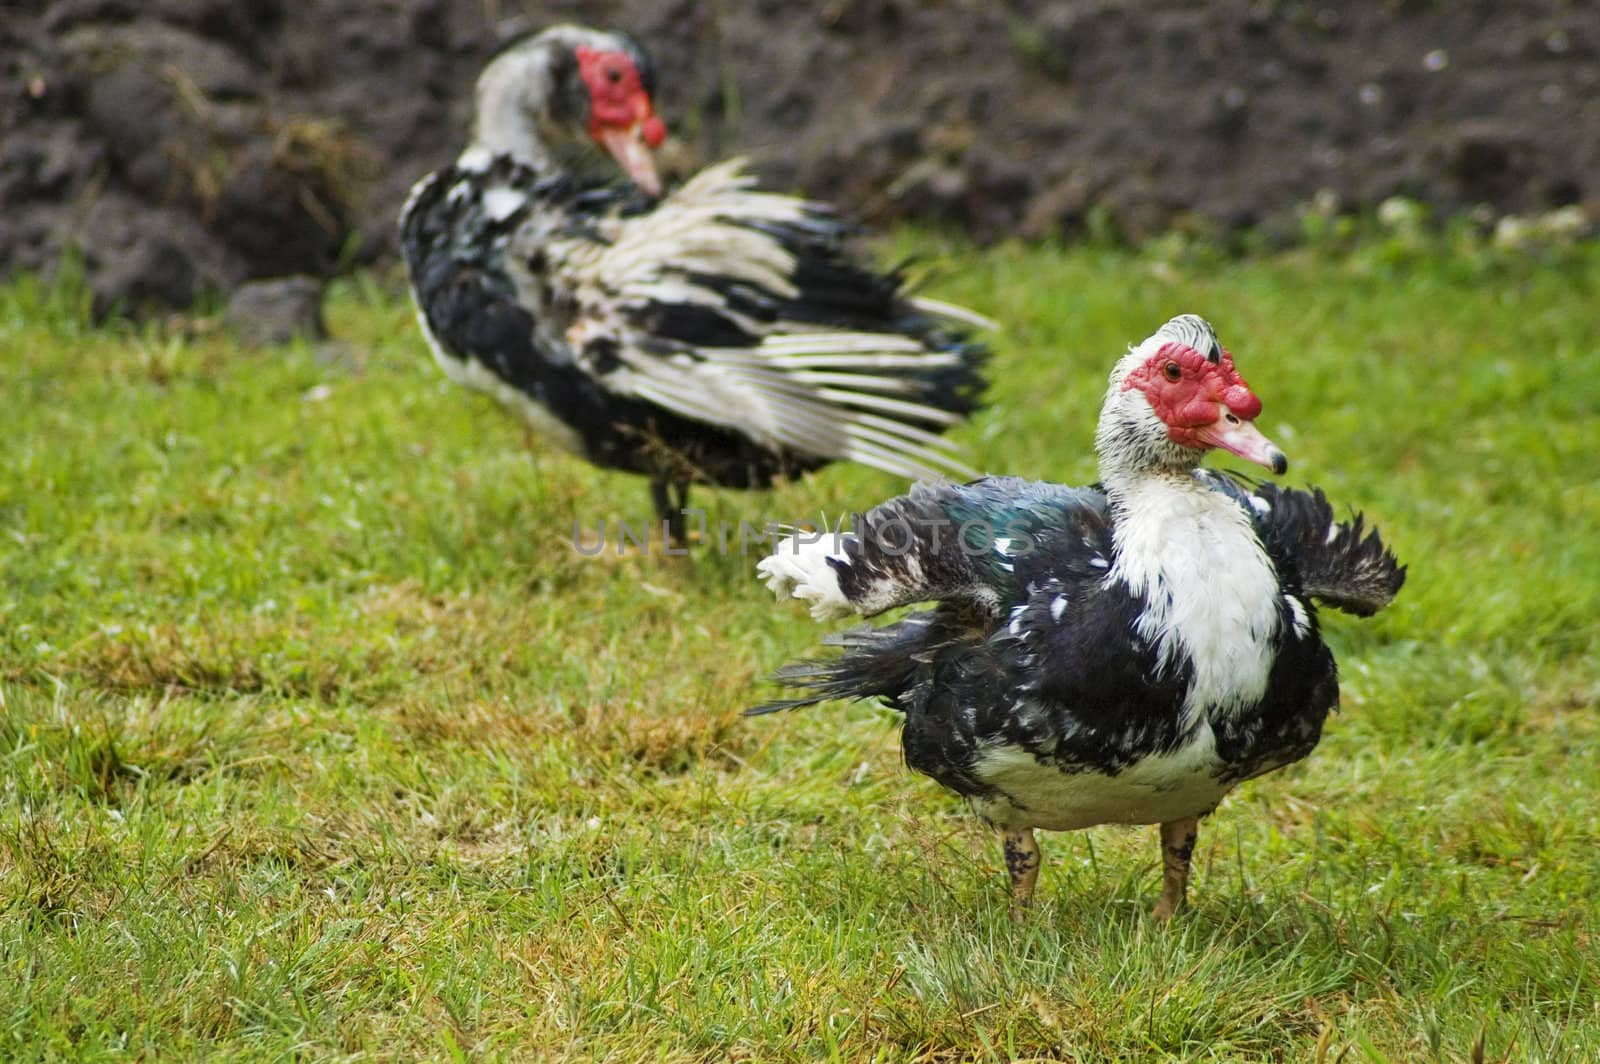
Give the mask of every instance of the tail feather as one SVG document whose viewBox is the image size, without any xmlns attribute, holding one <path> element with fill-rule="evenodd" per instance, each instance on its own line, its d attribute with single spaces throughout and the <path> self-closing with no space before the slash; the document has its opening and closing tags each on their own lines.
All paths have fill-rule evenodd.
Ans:
<svg viewBox="0 0 1600 1064">
<path fill-rule="evenodd" d="M 954 352 L 958 359 L 954 365 L 932 367 L 922 371 L 920 381 L 923 390 L 923 401 L 936 408 L 966 418 L 982 408 L 984 391 L 986 386 L 985 371 L 990 355 L 988 348 L 981 344 L 960 339 L 942 337 L 942 350 Z"/>
<path fill-rule="evenodd" d="M 946 320 L 979 330 L 998 331 L 1000 327 L 996 321 L 968 308 L 942 301 L 920 296 L 910 297 L 909 303 L 918 310 L 931 316 Z"/>
<path fill-rule="evenodd" d="M 792 265 L 787 279 L 795 290 L 786 298 L 769 299 L 765 308 L 770 320 L 796 326 L 801 334 L 822 329 L 846 329 L 914 338 L 930 353 L 956 356 L 894 371 L 913 385 L 918 403 L 965 418 L 981 408 L 986 383 L 985 372 L 990 353 L 985 345 L 968 337 L 968 329 L 995 329 L 993 321 L 967 308 L 913 294 L 902 266 L 881 273 L 870 268 L 845 249 L 852 228 L 828 208 L 812 204 L 802 216 L 776 223 L 741 219 L 740 223 L 773 238 L 790 256 Z M 714 286 L 721 283 L 718 278 L 702 278 L 700 282 Z"/>
<path fill-rule="evenodd" d="M 881 627 L 866 625 L 825 637 L 823 644 L 842 648 L 840 655 L 825 659 L 808 659 L 782 667 L 773 677 L 775 683 L 804 692 L 798 697 L 772 700 L 746 710 L 745 715 L 754 716 L 809 706 L 832 700 L 860 700 L 876 697 L 886 698 L 892 703 L 911 686 L 914 674 L 934 649 L 948 640 L 952 633 L 939 610 L 930 610 L 911 615 L 894 624 Z"/>
</svg>

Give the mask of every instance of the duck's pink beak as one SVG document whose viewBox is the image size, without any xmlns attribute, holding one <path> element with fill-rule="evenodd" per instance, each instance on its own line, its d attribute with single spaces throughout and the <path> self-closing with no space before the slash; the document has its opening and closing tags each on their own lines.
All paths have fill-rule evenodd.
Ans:
<svg viewBox="0 0 1600 1064">
<path fill-rule="evenodd" d="M 605 127 L 599 130 L 598 139 L 606 151 L 614 158 L 631 180 L 650 196 L 658 196 L 661 191 L 661 184 L 655 164 L 651 143 L 649 121 L 654 121 L 659 128 L 659 120 L 653 118 L 647 121 L 638 122 L 627 128 Z M 654 141 L 660 143 L 659 134 Z"/>
<path fill-rule="evenodd" d="M 1192 429 L 1193 437 L 1203 444 L 1221 449 L 1269 469 L 1274 475 L 1281 475 L 1287 471 L 1288 460 L 1285 454 L 1256 428 L 1252 420 L 1240 417 L 1225 409 L 1222 416 L 1209 425 Z"/>
</svg>

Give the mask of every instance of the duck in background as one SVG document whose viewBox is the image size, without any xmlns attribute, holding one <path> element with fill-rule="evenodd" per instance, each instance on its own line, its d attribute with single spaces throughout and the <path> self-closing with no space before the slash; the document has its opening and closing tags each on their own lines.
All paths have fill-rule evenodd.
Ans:
<svg viewBox="0 0 1600 1064">
<path fill-rule="evenodd" d="M 492 396 L 545 438 L 597 465 L 647 475 L 657 518 L 681 541 L 690 484 L 756 489 L 840 459 L 856 461 L 908 478 L 970 472 L 942 433 L 977 408 L 986 351 L 966 331 L 989 324 L 969 311 L 912 295 L 901 272 L 879 272 L 849 248 L 855 229 L 826 204 L 760 190 L 739 159 L 714 165 L 663 196 L 652 153 L 667 135 L 652 101 L 653 71 L 641 48 L 624 35 L 563 24 L 513 42 L 490 62 L 477 81 L 473 139 L 453 164 L 425 176 L 413 189 L 401 217 L 402 247 L 419 320 L 438 363 L 450 378 Z"/>
</svg>

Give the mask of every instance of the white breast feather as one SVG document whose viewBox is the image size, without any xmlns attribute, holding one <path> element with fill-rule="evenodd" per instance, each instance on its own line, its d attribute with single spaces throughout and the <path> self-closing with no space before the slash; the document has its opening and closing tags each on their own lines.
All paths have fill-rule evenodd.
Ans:
<svg viewBox="0 0 1600 1064">
<path fill-rule="evenodd" d="M 1162 666 L 1187 655 L 1193 666 L 1192 684 L 1184 706 L 1184 728 L 1189 728 L 1211 711 L 1233 712 L 1264 696 L 1272 662 L 1271 644 L 1279 626 L 1277 574 L 1252 530 L 1247 514 L 1224 496 L 1195 481 L 1160 479 L 1135 486 L 1126 493 L 1124 509 L 1114 529 L 1118 558 L 1105 579 L 1123 581 L 1131 593 L 1147 602 L 1137 622 L 1138 634 L 1155 646 Z"/>
<path fill-rule="evenodd" d="M 1074 830 L 1109 823 L 1157 823 L 1210 812 L 1232 787 L 1216 779 L 1218 765 L 1213 731 L 1202 721 L 1186 745 L 1172 752 L 1143 758 L 1114 776 L 1094 771 L 1065 772 L 1048 757 L 1044 762 L 1017 746 L 999 746 L 980 750 L 974 764 L 974 775 L 1003 794 L 971 801 L 975 811 L 991 823 L 1003 828 L 1035 827 L 1050 830 Z"/>
</svg>

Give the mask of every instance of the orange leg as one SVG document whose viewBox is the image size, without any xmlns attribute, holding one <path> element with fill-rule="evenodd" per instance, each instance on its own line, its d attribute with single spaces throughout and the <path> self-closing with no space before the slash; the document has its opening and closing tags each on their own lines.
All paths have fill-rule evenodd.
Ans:
<svg viewBox="0 0 1600 1064">
<path fill-rule="evenodd" d="M 1163 892 L 1152 913 L 1153 918 L 1159 922 L 1166 923 L 1185 902 L 1191 860 L 1197 837 L 1198 818 L 1191 817 L 1160 824 L 1160 831 L 1163 865 Z"/>
<path fill-rule="evenodd" d="M 1037 880 L 1041 859 L 1041 855 L 1032 828 L 1026 828 L 1019 831 L 1006 830 L 1003 834 L 1004 857 L 1011 883 L 1012 896 L 1010 913 L 1012 920 L 1020 920 L 1031 899 Z"/>
</svg>

